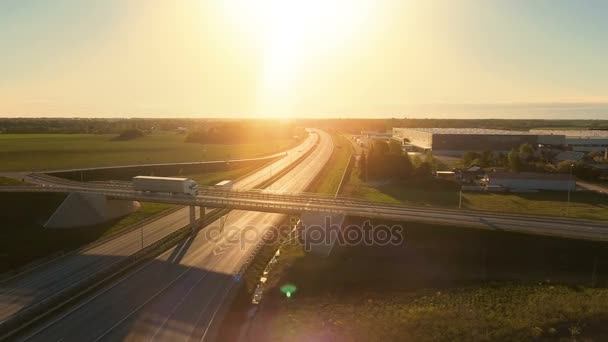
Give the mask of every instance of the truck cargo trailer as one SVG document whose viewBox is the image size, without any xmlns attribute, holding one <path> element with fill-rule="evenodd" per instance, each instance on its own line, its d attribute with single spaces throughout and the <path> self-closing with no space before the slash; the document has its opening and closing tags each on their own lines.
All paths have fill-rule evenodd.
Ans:
<svg viewBox="0 0 608 342">
<path fill-rule="evenodd" d="M 140 191 L 160 193 L 184 194 L 194 196 L 198 195 L 198 185 L 194 180 L 187 178 L 159 177 L 147 176 L 137 176 L 132 179 L 133 186 L 135 190 Z"/>
</svg>

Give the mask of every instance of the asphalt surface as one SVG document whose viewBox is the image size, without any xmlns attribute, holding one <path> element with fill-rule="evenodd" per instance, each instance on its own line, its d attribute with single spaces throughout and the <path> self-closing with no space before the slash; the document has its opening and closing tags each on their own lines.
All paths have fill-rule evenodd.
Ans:
<svg viewBox="0 0 608 342">
<path fill-rule="evenodd" d="M 596 184 L 579 180 L 577 180 L 577 186 L 584 189 L 594 191 L 599 193 L 608 194 L 608 185 L 606 185 Z"/>
<path fill-rule="evenodd" d="M 238 276 L 261 241 L 264 233 L 272 226 L 279 224 L 285 219 L 285 215 L 278 214 L 233 210 L 223 219 L 219 219 L 196 234 L 113 284 L 90 297 L 71 310 L 56 318 L 22 339 L 28 341 L 114 341 L 118 340 L 137 341 L 192 341 L 211 340 L 215 337 L 213 328 L 220 320 L 231 293 L 239 281 Z M 276 191 L 295 192 L 305 190 L 329 159 L 333 149 L 331 137 L 323 132 L 319 132 L 320 139 L 319 146 L 298 166 L 277 181 L 271 188 Z"/>
<path fill-rule="evenodd" d="M 26 272 L 0 282 L 0 325 L 23 310 L 34 305 L 38 305 L 48 298 L 57 295 L 81 281 L 88 279 L 98 272 L 108 269 L 128 256 L 141 249 L 142 245 L 141 235 L 143 230 L 143 245 L 146 246 L 189 224 L 189 208 L 184 208 L 151 222 L 136 230 L 119 236 L 106 242 L 48 262 Z M 253 188 L 273 175 L 289 166 L 295 159 L 313 147 L 318 139 L 318 134 L 311 134 L 303 143 L 287 152 L 286 156 L 238 181 L 234 186 L 235 189 L 245 190 Z"/>
</svg>

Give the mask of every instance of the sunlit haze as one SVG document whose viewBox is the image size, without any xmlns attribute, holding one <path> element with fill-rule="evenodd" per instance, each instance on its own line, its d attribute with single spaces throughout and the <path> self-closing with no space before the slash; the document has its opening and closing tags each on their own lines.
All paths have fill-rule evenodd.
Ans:
<svg viewBox="0 0 608 342">
<path fill-rule="evenodd" d="M 0 116 L 171 117 L 432 117 L 577 118 L 608 119 L 608 19 L 608 1 L 460 1 L 352 0 L 348 1 L 214 0 L 165 1 L 161 0 L 56 0 L 50 1 L 4 0 L 0 4 Z"/>
</svg>

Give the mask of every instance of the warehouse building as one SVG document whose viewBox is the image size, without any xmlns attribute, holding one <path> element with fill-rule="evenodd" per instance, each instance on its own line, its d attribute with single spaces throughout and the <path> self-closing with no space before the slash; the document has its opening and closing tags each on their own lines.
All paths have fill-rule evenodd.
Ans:
<svg viewBox="0 0 608 342">
<path fill-rule="evenodd" d="M 494 172 L 489 174 L 484 178 L 484 182 L 487 187 L 500 187 L 512 190 L 538 190 L 571 191 L 576 189 L 576 180 L 568 174 L 553 174 L 541 173 L 523 172 L 519 173 L 511 172 Z"/>
<path fill-rule="evenodd" d="M 369 139 L 386 140 L 390 140 L 392 136 L 392 133 L 373 131 L 361 131 L 361 137 Z"/>
<path fill-rule="evenodd" d="M 534 134 L 545 135 L 565 136 L 565 145 L 569 147 L 572 151 L 581 152 L 598 152 L 603 153 L 608 147 L 608 130 L 531 130 L 530 132 Z"/>
<path fill-rule="evenodd" d="M 541 145 L 546 146 L 563 146 L 566 138 L 562 135 L 542 135 L 521 131 L 513 131 L 489 129 L 459 128 L 393 128 L 393 139 L 400 141 L 404 145 L 411 145 L 422 151 L 431 150 L 437 155 L 460 156 L 469 151 L 481 151 L 488 150 L 498 152 L 507 152 L 514 148 L 518 148 L 523 144 L 529 144 L 534 147 Z"/>
</svg>

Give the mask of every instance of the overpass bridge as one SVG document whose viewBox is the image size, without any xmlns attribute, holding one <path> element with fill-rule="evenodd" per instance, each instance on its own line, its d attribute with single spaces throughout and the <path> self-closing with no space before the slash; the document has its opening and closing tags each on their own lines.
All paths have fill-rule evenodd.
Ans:
<svg viewBox="0 0 608 342">
<path fill-rule="evenodd" d="M 41 180 L 41 185 L 0 187 L 1 192 L 36 192 L 87 193 L 105 196 L 110 199 L 153 202 L 189 206 L 193 225 L 196 206 L 200 207 L 203 216 L 206 208 L 221 208 L 274 213 L 292 214 L 317 213 L 332 215 L 339 214 L 349 216 L 405 222 L 413 222 L 501 231 L 600 241 L 608 241 L 608 223 L 562 218 L 453 209 L 419 207 L 375 202 L 343 197 L 337 197 L 306 193 L 280 193 L 269 190 L 252 190 L 242 191 L 218 189 L 213 187 L 201 187 L 197 196 L 175 194 L 143 192 L 134 190 L 129 182 L 96 182 L 84 183 L 66 180 L 44 175 L 30 175 Z"/>
</svg>

